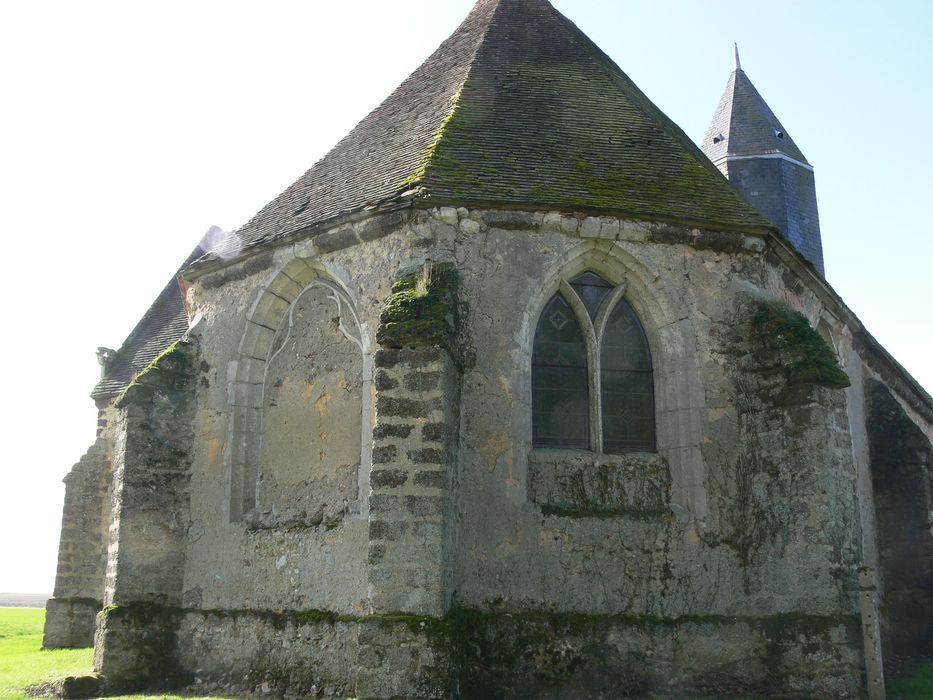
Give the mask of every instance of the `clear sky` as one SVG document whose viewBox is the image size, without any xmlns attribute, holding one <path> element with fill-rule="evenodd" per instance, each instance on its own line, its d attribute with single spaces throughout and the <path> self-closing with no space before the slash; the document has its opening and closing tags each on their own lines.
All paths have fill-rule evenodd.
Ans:
<svg viewBox="0 0 933 700">
<path fill-rule="evenodd" d="M 3 0 L 0 11 L 0 214 L 5 252 L 2 288 L 7 326 L 0 349 L 7 385 L 2 422 L 5 450 L 0 479 L 0 591 L 52 591 L 63 494 L 62 478 L 93 441 L 96 415 L 88 394 L 99 376 L 95 347 L 117 347 L 209 226 L 235 229 L 307 169 L 435 49 L 469 11 L 473 0 L 345 0 L 336 4 L 316 1 L 170 0 L 148 3 L 120 0 Z M 928 390 L 932 389 L 933 226 L 925 208 L 933 199 L 933 4 L 927 0 L 698 1 L 694 0 L 554 0 L 554 4 L 589 34 L 690 137 L 701 140 L 732 68 L 732 44 L 740 43 L 743 67 L 815 168 L 828 279 L 870 330 Z"/>
</svg>

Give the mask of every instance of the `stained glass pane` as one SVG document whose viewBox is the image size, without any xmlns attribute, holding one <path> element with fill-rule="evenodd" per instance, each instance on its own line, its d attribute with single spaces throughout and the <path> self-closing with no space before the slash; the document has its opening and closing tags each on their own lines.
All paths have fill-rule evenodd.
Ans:
<svg viewBox="0 0 933 700">
<path fill-rule="evenodd" d="M 602 415 L 604 451 L 610 453 L 638 450 L 651 451 L 655 450 L 655 429 L 653 377 L 650 353 L 645 335 L 638 318 L 627 302 L 620 300 L 609 319 L 602 339 L 601 354 L 602 369 L 601 373 Z"/>
<path fill-rule="evenodd" d="M 533 419 L 534 445 L 540 447 L 585 448 L 589 446 L 589 406 L 586 349 L 582 331 L 568 303 L 558 294 L 553 297 L 542 314 L 537 327 L 534 344 L 532 376 L 533 394 Z"/>
<path fill-rule="evenodd" d="M 608 320 L 601 343 L 602 369 L 607 370 L 627 370 L 648 371 L 652 369 L 651 359 L 646 337 L 639 321 L 631 307 L 625 300 L 620 300 Z"/>
<path fill-rule="evenodd" d="M 582 332 L 571 308 L 560 294 L 553 297 L 542 314 L 537 327 L 535 338 L 533 364 L 537 365 L 586 367 L 586 351 Z"/>
<path fill-rule="evenodd" d="M 593 272 L 586 272 L 571 281 L 571 285 L 583 302 L 591 318 L 595 318 L 603 302 L 614 287 Z"/>
</svg>

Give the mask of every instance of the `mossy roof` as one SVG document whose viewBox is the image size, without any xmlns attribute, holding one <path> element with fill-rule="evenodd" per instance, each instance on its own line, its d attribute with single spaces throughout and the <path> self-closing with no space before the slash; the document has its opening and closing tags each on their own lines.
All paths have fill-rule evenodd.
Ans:
<svg viewBox="0 0 933 700">
<path fill-rule="evenodd" d="M 689 138 L 640 91 L 625 73 L 572 23 L 544 0 L 480 0 L 465 21 L 400 87 L 321 160 L 211 254 L 214 258 L 235 256 L 239 250 L 303 231 L 339 216 L 406 197 L 425 207 L 440 203 L 517 208 L 613 212 L 636 219 L 667 221 L 727 230 L 771 227 L 761 215 L 743 200 Z"/>
</svg>

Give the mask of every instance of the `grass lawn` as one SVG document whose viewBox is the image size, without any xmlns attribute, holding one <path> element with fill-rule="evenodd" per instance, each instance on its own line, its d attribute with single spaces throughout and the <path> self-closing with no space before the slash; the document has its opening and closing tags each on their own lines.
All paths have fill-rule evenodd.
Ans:
<svg viewBox="0 0 933 700">
<path fill-rule="evenodd" d="M 92 668 L 92 649 L 42 651 L 41 644 L 45 613 L 44 609 L 24 608 L 0 608 L 0 700 L 26 699 L 24 688 L 68 676 L 77 676 L 89 674 Z M 135 695 L 111 700 L 178 700 L 186 696 L 170 695 L 151 696 Z M 205 700 L 222 700 L 219 698 L 205 698 Z"/>
<path fill-rule="evenodd" d="M 23 687 L 70 675 L 83 675 L 90 672 L 92 665 L 92 649 L 40 651 L 45 613 L 44 609 L 24 608 L 0 608 L 0 699 L 25 698 Z"/>
<path fill-rule="evenodd" d="M 889 700 L 928 700 L 933 697 L 933 662 L 920 668 L 909 676 L 888 680 L 887 685 L 887 696 Z"/>
</svg>

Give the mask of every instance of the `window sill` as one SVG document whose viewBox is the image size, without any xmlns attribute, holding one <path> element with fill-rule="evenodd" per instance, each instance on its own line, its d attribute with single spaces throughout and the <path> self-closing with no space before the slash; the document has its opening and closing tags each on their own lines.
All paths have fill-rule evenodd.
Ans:
<svg viewBox="0 0 933 700">
<path fill-rule="evenodd" d="M 575 518 L 628 518 L 653 520 L 661 518 L 670 513 L 671 478 L 667 462 L 657 453 L 602 454 L 581 450 L 536 449 L 529 454 L 528 471 L 528 488 L 529 500 L 539 506 L 544 516 Z"/>
</svg>

